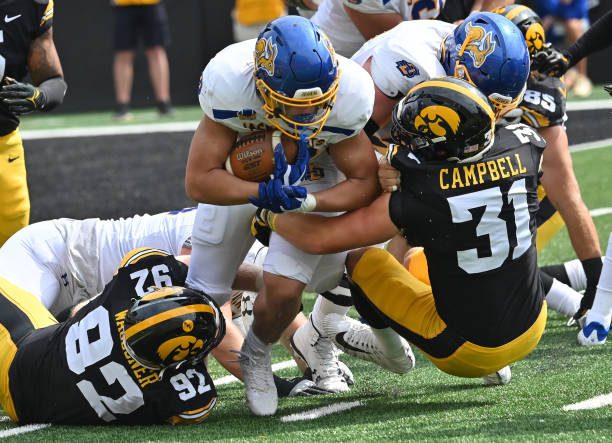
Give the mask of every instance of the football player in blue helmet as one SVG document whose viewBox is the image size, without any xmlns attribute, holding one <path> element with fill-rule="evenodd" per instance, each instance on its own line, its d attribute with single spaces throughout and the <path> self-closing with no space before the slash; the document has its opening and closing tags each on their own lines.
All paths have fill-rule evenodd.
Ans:
<svg viewBox="0 0 612 443">
<path fill-rule="evenodd" d="M 524 38 L 520 30 L 508 19 L 498 14 L 486 12 L 481 12 L 470 16 L 450 34 L 446 38 L 443 43 L 442 63 L 447 74 L 466 80 L 475 85 L 488 97 L 498 117 L 518 105 L 522 99 L 530 67 L 529 52 Z"/>
<path fill-rule="evenodd" d="M 269 123 L 287 135 L 297 140 L 304 131 L 310 140 L 320 132 L 328 117 L 335 100 L 338 89 L 339 70 L 333 47 L 326 35 L 310 22 L 300 17 L 289 16 L 269 23 L 258 36 L 254 52 L 256 88 L 264 101 L 264 110 Z"/>
</svg>

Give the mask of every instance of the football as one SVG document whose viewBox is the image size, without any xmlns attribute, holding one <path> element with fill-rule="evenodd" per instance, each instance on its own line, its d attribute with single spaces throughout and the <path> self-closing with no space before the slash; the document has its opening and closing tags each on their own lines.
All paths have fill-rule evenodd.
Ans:
<svg viewBox="0 0 612 443">
<path fill-rule="evenodd" d="M 296 141 L 276 130 L 269 129 L 254 132 L 238 137 L 227 158 L 225 164 L 225 169 L 230 173 L 244 180 L 258 182 L 266 180 L 273 172 L 274 166 L 274 158 L 273 149 L 279 142 L 283 146 L 287 160 L 291 164 L 295 161 L 297 154 L 297 145 Z"/>
</svg>

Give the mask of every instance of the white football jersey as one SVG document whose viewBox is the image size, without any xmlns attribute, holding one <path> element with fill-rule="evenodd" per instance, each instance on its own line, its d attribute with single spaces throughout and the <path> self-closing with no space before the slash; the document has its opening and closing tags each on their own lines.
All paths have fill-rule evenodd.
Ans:
<svg viewBox="0 0 612 443">
<path fill-rule="evenodd" d="M 78 303 L 96 296 L 112 278 L 122 259 L 129 251 L 142 247 L 151 247 L 165 250 L 175 255 L 180 254 L 182 246 L 191 235 L 196 212 L 194 207 L 178 211 L 153 215 L 145 215 L 115 220 L 104 220 L 96 219 L 76 220 L 64 218 L 36 223 L 28 226 L 19 231 L 0 248 L 0 275 L 12 283 L 36 296 L 56 316 L 64 313 Z"/>
<path fill-rule="evenodd" d="M 397 13 L 405 20 L 433 19 L 439 16 L 444 0 L 323 0 L 311 20 L 321 28 L 329 37 L 337 53 L 350 57 L 358 50 L 366 40 L 346 12 L 345 7 L 367 14 Z"/>
<path fill-rule="evenodd" d="M 351 59 L 362 65 L 371 58 L 370 73 L 376 87 L 389 97 L 400 97 L 404 95 L 414 86 L 428 79 L 447 75 L 441 63 L 441 45 L 444 38 L 455 29 L 455 25 L 435 20 L 429 21 L 405 21 L 388 31 L 366 42 Z"/>
<path fill-rule="evenodd" d="M 219 52 L 209 63 L 203 71 L 199 95 L 200 105 L 208 117 L 225 126 L 241 134 L 252 131 L 265 129 L 268 124 L 263 111 L 263 100 L 258 96 L 253 75 L 254 69 L 254 51 L 256 39 L 253 39 L 231 45 Z M 315 148 L 321 149 L 356 135 L 366 124 L 372 113 L 374 98 L 374 90 L 372 81 L 367 72 L 354 62 L 344 57 L 337 55 L 340 73 L 339 88 L 334 106 L 322 130 L 315 138 Z"/>
</svg>

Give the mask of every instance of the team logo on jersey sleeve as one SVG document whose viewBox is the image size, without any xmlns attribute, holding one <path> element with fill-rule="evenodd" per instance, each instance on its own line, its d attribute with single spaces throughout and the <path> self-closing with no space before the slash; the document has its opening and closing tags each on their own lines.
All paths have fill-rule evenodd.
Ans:
<svg viewBox="0 0 612 443">
<path fill-rule="evenodd" d="M 277 45 L 273 43 L 271 38 L 261 38 L 256 42 L 255 49 L 255 56 L 256 70 L 262 69 L 266 71 L 269 76 L 274 76 L 275 61 L 278 51 Z"/>
<path fill-rule="evenodd" d="M 239 120 L 252 120 L 256 119 L 257 115 L 255 110 L 249 109 L 244 109 L 242 110 L 237 112 L 237 116 Z"/>
<path fill-rule="evenodd" d="M 403 76 L 410 78 L 414 77 L 420 74 L 419 69 L 412 63 L 408 62 L 405 60 L 401 60 L 396 62 L 396 66 Z"/>
<path fill-rule="evenodd" d="M 450 108 L 445 106 L 435 106 L 429 106 L 420 111 L 419 115 L 415 118 L 414 125 L 417 130 L 424 133 L 434 135 L 438 137 L 443 137 L 450 133 L 456 136 L 460 122 L 460 118 L 457 112 Z"/>
<path fill-rule="evenodd" d="M 469 54 L 473 61 L 476 68 L 482 67 L 489 55 L 494 52 L 496 45 L 492 35 L 492 31 L 486 32 L 483 27 L 468 23 L 466 28 L 467 34 L 463 46 L 463 50 Z"/>
<path fill-rule="evenodd" d="M 525 35 L 525 39 L 527 44 L 528 50 L 531 55 L 543 49 L 545 41 L 543 26 L 539 23 L 533 23 L 528 29 Z"/>
</svg>

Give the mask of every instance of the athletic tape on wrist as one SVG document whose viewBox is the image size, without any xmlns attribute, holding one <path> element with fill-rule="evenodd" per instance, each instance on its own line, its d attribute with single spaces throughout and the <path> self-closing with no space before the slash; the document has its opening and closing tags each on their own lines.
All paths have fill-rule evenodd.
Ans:
<svg viewBox="0 0 612 443">
<path fill-rule="evenodd" d="M 307 194 L 306 198 L 305 198 L 300 207 L 298 210 L 300 212 L 311 212 L 315 210 L 316 208 L 316 203 L 317 205 L 316 198 L 311 194 Z"/>
</svg>

